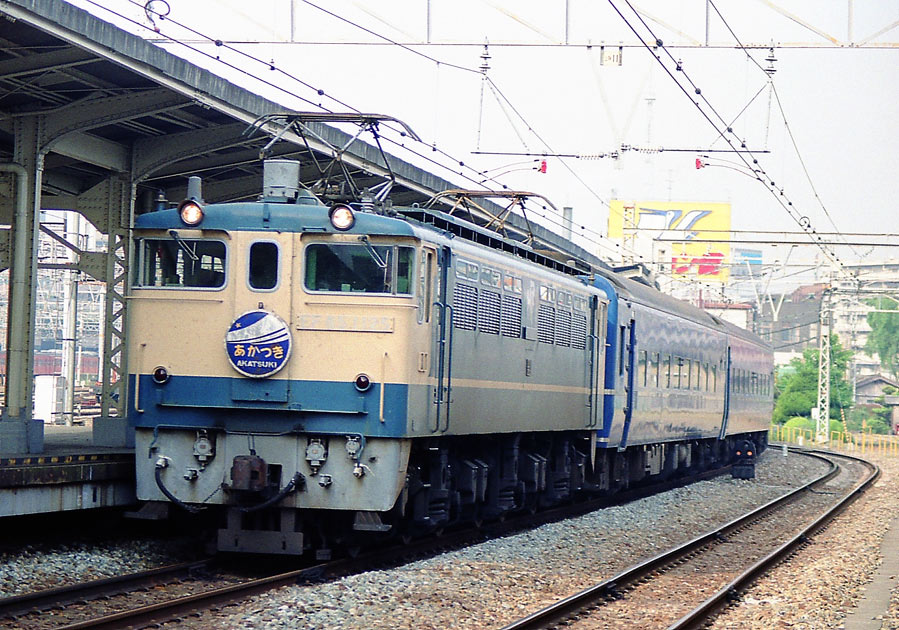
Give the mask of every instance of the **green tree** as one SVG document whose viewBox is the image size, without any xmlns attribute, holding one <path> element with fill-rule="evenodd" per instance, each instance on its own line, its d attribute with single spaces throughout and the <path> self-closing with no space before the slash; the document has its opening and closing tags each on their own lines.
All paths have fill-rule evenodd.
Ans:
<svg viewBox="0 0 899 630">
<path fill-rule="evenodd" d="M 881 365 L 888 370 L 894 379 L 899 379 L 899 317 L 892 312 L 872 312 L 867 314 L 867 321 L 872 330 L 866 342 L 866 349 L 869 353 L 878 355 Z M 896 311 L 899 306 L 895 300 L 888 298 L 878 298 L 866 301 L 868 305 L 880 310 Z"/>
<path fill-rule="evenodd" d="M 776 399 L 773 417 L 773 421 L 778 424 L 783 424 L 790 418 L 800 416 L 811 418 L 811 410 L 817 402 L 819 352 L 817 348 L 807 348 L 804 352 L 802 358 L 793 358 L 786 369 L 779 370 L 776 377 L 776 383 L 779 394 Z M 841 419 L 840 408 L 851 406 L 851 388 L 845 377 L 847 365 L 852 355 L 851 351 L 843 348 L 836 335 L 832 335 L 830 344 L 831 360 L 830 383 L 830 418 Z"/>
</svg>

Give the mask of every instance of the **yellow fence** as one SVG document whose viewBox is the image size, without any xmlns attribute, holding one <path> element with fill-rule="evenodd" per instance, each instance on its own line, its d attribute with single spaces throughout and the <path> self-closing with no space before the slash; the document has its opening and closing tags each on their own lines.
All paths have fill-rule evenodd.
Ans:
<svg viewBox="0 0 899 630">
<path fill-rule="evenodd" d="M 814 430 L 776 425 L 772 425 L 769 431 L 769 442 L 781 442 L 812 447 L 817 446 L 838 450 L 894 456 L 899 456 L 899 436 L 868 433 L 862 432 L 846 432 L 832 431 L 827 442 L 817 442 Z"/>
</svg>

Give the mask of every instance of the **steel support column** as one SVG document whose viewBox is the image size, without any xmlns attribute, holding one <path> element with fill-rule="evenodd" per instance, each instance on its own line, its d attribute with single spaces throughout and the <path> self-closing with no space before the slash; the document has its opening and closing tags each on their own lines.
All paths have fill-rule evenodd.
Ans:
<svg viewBox="0 0 899 630">
<path fill-rule="evenodd" d="M 17 187 L 16 211 L 13 218 L 7 339 L 6 380 L 5 394 L 0 431 L 0 451 L 7 453 L 40 453 L 43 449 L 43 424 L 32 421 L 33 372 L 34 362 L 34 319 L 37 278 L 37 246 L 39 231 L 41 176 L 43 167 L 43 154 L 39 149 L 43 118 L 38 116 L 16 118 L 14 125 L 15 138 L 14 161 L 23 167 L 29 184 Z M 24 202 L 18 196 L 24 195 Z"/>
<path fill-rule="evenodd" d="M 106 259 L 106 292 L 103 337 L 103 369 L 101 404 L 101 417 L 95 419 L 93 427 L 93 444 L 105 446 L 133 446 L 133 434 L 126 425 L 127 384 L 126 379 L 127 358 L 125 341 L 126 329 L 126 296 L 128 289 L 128 273 L 130 258 L 130 229 L 132 222 L 134 187 L 124 176 L 110 179 L 108 190 L 107 252 Z"/>
</svg>

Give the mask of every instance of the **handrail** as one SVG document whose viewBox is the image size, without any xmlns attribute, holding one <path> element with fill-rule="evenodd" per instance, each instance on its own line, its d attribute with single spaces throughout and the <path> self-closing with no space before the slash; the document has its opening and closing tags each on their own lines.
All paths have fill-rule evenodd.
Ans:
<svg viewBox="0 0 899 630">
<path fill-rule="evenodd" d="M 449 312 L 449 330 L 447 343 L 448 347 L 447 381 L 446 392 L 445 425 L 441 432 L 445 433 L 449 430 L 450 416 L 450 409 L 452 394 L 452 377 L 453 355 L 454 316 L 454 310 L 452 306 L 447 303 L 446 308 Z M 438 425 L 439 423 L 439 415 L 438 417 Z"/>
<path fill-rule="evenodd" d="M 443 385 L 445 366 L 445 356 L 446 310 L 447 305 L 442 302 L 436 301 L 432 304 L 438 311 L 440 315 L 437 344 L 438 348 L 437 382 L 434 394 L 434 402 L 436 405 L 436 417 L 433 432 L 439 431 L 440 425 L 441 408 L 443 403 Z"/>
</svg>

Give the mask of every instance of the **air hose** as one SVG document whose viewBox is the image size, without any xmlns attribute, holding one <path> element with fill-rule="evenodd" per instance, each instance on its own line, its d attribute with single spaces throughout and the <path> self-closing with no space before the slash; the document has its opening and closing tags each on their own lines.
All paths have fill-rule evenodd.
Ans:
<svg viewBox="0 0 899 630">
<path fill-rule="evenodd" d="M 206 508 L 193 506 L 186 503 L 179 499 L 166 488 L 162 479 L 162 470 L 167 467 L 167 462 L 161 459 L 160 461 L 157 461 L 155 469 L 155 480 L 158 487 L 163 494 L 174 504 L 188 512 L 193 513 L 197 513 Z"/>
<path fill-rule="evenodd" d="M 305 483 L 305 477 L 300 472 L 296 472 L 291 480 L 278 494 L 263 502 L 257 505 L 248 507 L 242 507 L 238 509 L 242 512 L 247 513 L 261 510 L 271 506 L 281 501 L 287 496 L 298 489 L 304 487 Z"/>
</svg>

